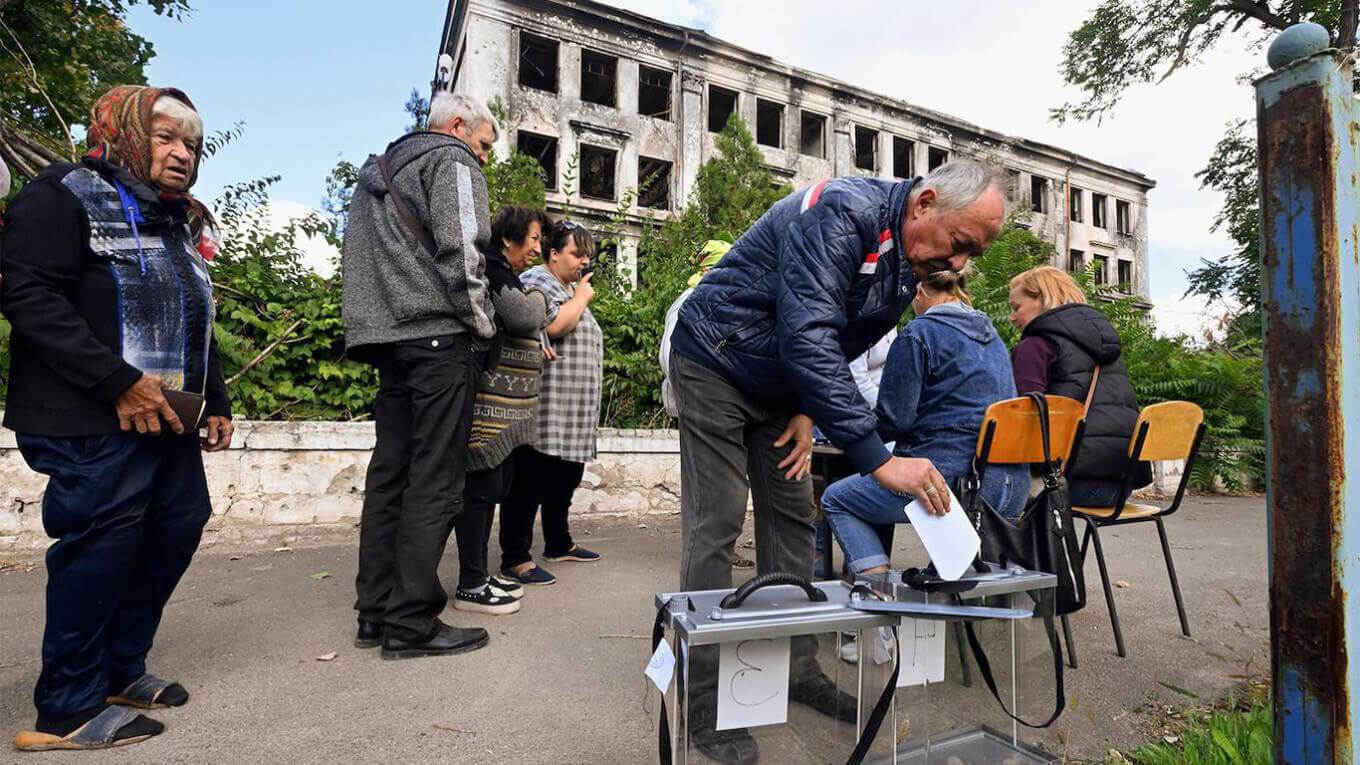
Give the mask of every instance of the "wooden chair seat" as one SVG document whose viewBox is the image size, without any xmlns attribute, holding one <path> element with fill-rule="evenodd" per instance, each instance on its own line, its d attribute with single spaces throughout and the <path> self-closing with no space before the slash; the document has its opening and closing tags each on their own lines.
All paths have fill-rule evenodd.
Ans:
<svg viewBox="0 0 1360 765">
<path fill-rule="evenodd" d="M 1125 504 L 1123 511 L 1119 516 L 1119 520 L 1141 518 L 1147 518 L 1163 512 L 1164 508 L 1156 506 L 1129 502 Z M 1074 506 L 1072 511 L 1097 519 L 1107 519 L 1115 513 L 1116 507 L 1084 507 Z"/>
</svg>

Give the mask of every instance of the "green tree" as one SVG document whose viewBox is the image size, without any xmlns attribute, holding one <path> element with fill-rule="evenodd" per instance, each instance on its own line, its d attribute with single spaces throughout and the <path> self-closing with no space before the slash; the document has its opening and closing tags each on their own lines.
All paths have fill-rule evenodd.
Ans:
<svg viewBox="0 0 1360 765">
<path fill-rule="evenodd" d="M 1319 23 L 1331 32 L 1334 47 L 1349 51 L 1356 46 L 1357 0 L 1103 0 L 1067 39 L 1061 71 L 1067 83 L 1080 90 L 1082 98 L 1052 110 L 1054 119 L 1098 120 L 1111 112 L 1131 85 L 1161 82 L 1183 67 L 1194 65 L 1229 36 L 1259 46 L 1278 31 L 1303 20 Z M 1222 192 L 1225 201 L 1213 225 L 1227 232 L 1236 249 L 1216 260 L 1206 260 L 1190 276 L 1190 292 L 1216 298 L 1231 295 L 1242 304 L 1242 314 L 1234 325 L 1233 339 L 1237 343 L 1260 335 L 1260 268 L 1257 253 L 1258 244 L 1255 140 L 1248 122 L 1233 122 L 1205 167 L 1196 175 L 1203 187 Z"/>
<path fill-rule="evenodd" d="M 145 84 L 145 66 L 155 54 L 152 44 L 129 29 L 125 22 L 128 8 L 141 2 L 159 14 L 179 19 L 190 11 L 188 0 L 0 0 L 0 155 L 20 181 L 30 179 L 51 162 L 75 160 L 79 149 L 70 125 L 83 123 L 95 98 L 117 84 Z"/>
</svg>

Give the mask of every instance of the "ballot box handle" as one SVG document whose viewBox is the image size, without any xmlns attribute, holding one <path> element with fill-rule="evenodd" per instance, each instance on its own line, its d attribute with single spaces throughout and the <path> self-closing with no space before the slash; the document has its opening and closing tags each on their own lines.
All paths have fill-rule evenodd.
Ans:
<svg viewBox="0 0 1360 765">
<path fill-rule="evenodd" d="M 826 593 L 816 587 L 809 581 L 794 574 L 779 572 L 773 572 L 758 576 L 744 583 L 733 592 L 723 598 L 719 605 L 723 609 L 731 609 L 740 607 L 750 595 L 758 590 L 768 586 L 790 585 L 800 587 L 812 602 L 823 602 L 828 600 Z"/>
</svg>

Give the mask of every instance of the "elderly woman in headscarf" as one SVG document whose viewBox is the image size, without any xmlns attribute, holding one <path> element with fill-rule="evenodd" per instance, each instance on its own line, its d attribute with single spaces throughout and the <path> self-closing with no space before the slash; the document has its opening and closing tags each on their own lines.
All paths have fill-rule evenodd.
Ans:
<svg viewBox="0 0 1360 765">
<path fill-rule="evenodd" d="M 205 206 L 189 194 L 202 155 L 202 121 L 187 96 L 179 90 L 121 85 L 101 97 L 93 108 L 83 162 L 50 166 L 26 186 L 8 208 L 2 241 L 0 308 L 12 326 L 12 357 L 4 425 L 15 431 L 20 451 L 30 468 L 49 477 L 41 513 L 45 530 L 56 540 L 47 551 L 46 624 L 34 701 L 38 714 L 35 730 L 20 733 L 13 743 L 18 750 L 95 749 L 140 742 L 163 731 L 163 724 L 133 710 L 182 706 L 190 697 L 183 686 L 146 673 L 146 659 L 166 604 L 195 551 L 211 511 L 201 452 L 227 449 L 232 435 L 229 404 L 213 334 L 214 300 L 205 260 L 214 252 L 211 221 Z"/>
</svg>

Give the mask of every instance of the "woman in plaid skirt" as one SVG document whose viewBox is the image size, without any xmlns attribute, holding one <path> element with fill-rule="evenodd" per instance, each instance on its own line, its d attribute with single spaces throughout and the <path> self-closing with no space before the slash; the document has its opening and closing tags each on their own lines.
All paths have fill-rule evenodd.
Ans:
<svg viewBox="0 0 1360 765">
<path fill-rule="evenodd" d="M 553 575 L 533 562 L 531 551 L 534 519 L 541 506 L 545 560 L 594 562 L 601 556 L 573 542 L 568 525 L 568 512 L 575 489 L 581 480 L 586 462 L 595 458 L 602 376 L 603 346 L 601 329 L 588 308 L 595 294 L 588 267 L 594 248 L 593 238 L 585 228 L 568 220 L 549 226 L 545 263 L 527 270 L 520 278 L 527 289 L 541 292 L 547 300 L 547 335 L 553 349 L 542 375 L 537 443 L 517 448 L 513 455 L 513 474 L 518 477 L 501 507 L 502 576 L 524 584 L 547 585 L 557 581 Z"/>
</svg>

